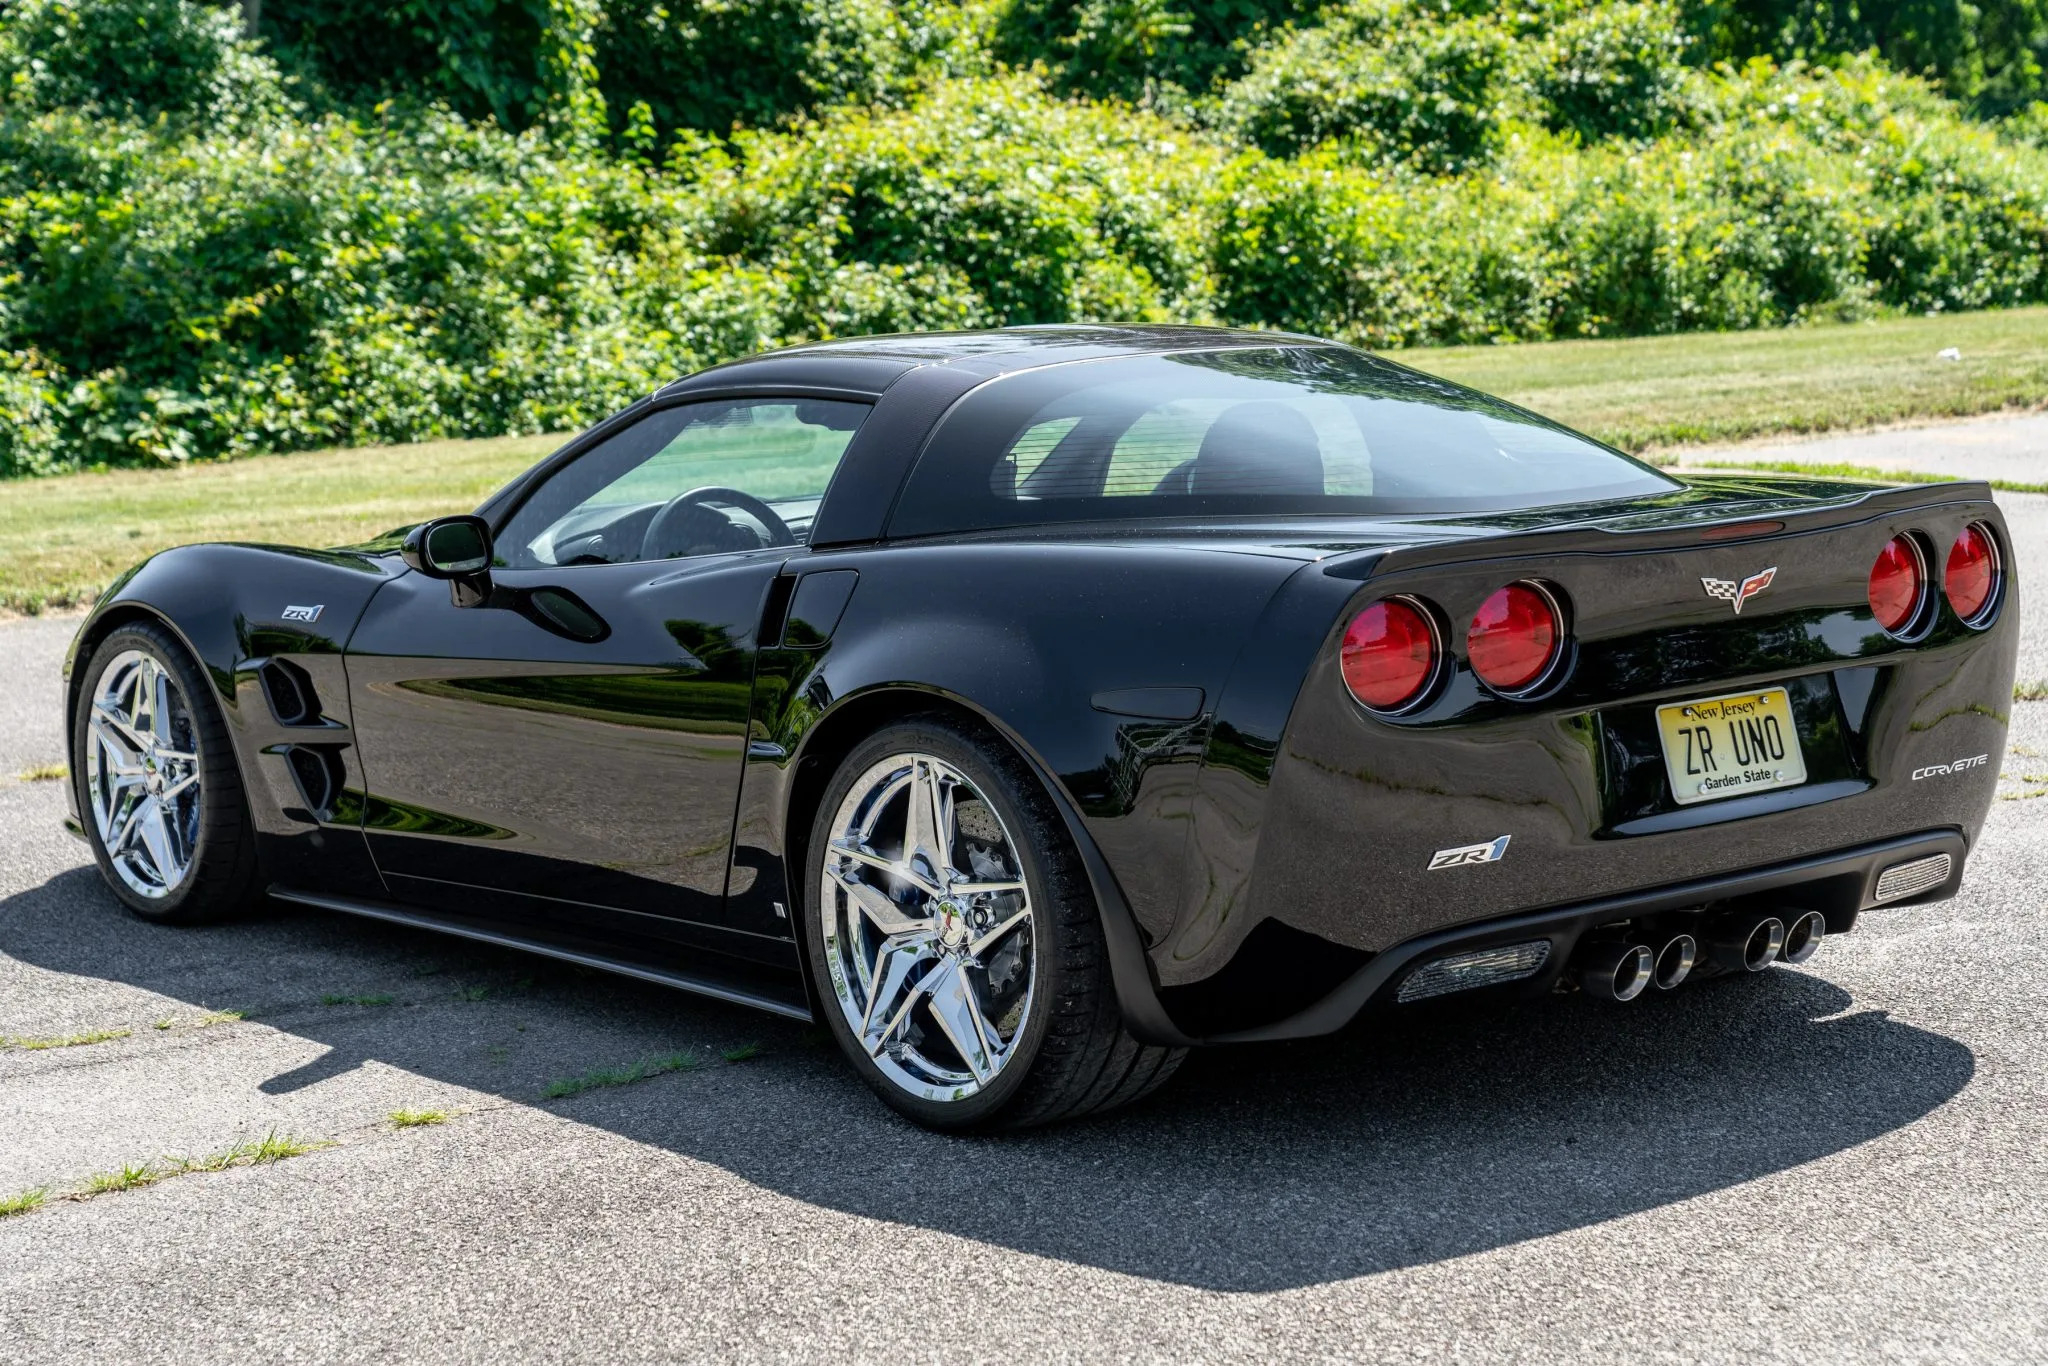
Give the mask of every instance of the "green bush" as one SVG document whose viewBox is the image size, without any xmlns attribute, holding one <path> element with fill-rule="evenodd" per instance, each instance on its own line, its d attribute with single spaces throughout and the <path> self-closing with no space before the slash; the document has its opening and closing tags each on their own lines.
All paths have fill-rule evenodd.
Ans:
<svg viewBox="0 0 2048 1366">
<path fill-rule="evenodd" d="M 783 132 L 743 134 L 732 143 L 738 157 L 695 182 L 706 252 L 766 262 L 789 281 L 796 308 L 790 330 L 808 335 L 889 327 L 1111 318 L 1150 319 L 1201 316 L 1210 292 L 1205 259 L 1204 203 L 1222 156 L 1205 138 L 1155 116 L 1103 104 L 1051 101 L 1030 78 L 943 81 L 908 109 L 878 111 L 848 108 Z M 879 314 L 855 306 L 863 297 L 875 300 Z"/>
<path fill-rule="evenodd" d="M 1214 253 L 1220 315 L 1234 323 L 1273 325 L 1372 346 L 1403 346 L 1510 340 L 1546 334 L 1543 248 L 1529 208 L 1514 191 L 1490 177 L 1432 178 L 1356 166 L 1332 148 L 1294 162 L 1251 157 L 1239 163 L 1227 185 Z"/>
<path fill-rule="evenodd" d="M 1532 59 L 1529 83 L 1551 127 L 1573 129 L 1589 140 L 1619 136 L 1640 137 L 1661 133 L 1686 115 L 1684 53 L 1687 43 L 1673 9 L 1663 4 L 1621 4 L 1591 7 L 1565 19 L 1528 50 Z"/>
<path fill-rule="evenodd" d="M 54 473 L 67 467 L 61 422 L 64 409 L 59 376 L 50 363 L 32 351 L 0 352 L 0 477 Z"/>
<path fill-rule="evenodd" d="M 1336 137 L 1360 137 L 1395 156 L 1438 170 L 1456 170 L 1481 159 L 1506 111 L 1504 81 L 1511 54 L 1510 35 L 1492 17 L 1456 16 L 1440 22 L 1424 6 L 1404 0 L 1355 0 L 1318 26 L 1302 29 L 1255 53 L 1248 74 L 1230 88 L 1223 99 L 1223 124 L 1272 155 L 1285 156 Z"/>
<path fill-rule="evenodd" d="M 995 56 L 1020 68 L 1044 62 L 1061 90 L 1103 98 L 1135 99 L 1174 90 L 1202 94 L 1243 74 L 1248 54 L 1267 36 L 1295 22 L 1308 20 L 1320 9 L 1320 0 L 1004 0 L 989 43 Z"/>
<path fill-rule="evenodd" d="M 1758 56 L 1830 63 L 1856 54 L 1875 53 L 1890 67 L 1937 82 L 1947 95 L 1987 112 L 2009 111 L 2048 96 L 2048 0 L 1685 0 L 1682 17 L 1701 60 L 1738 62 Z"/>
<path fill-rule="evenodd" d="M 592 31 L 601 14 L 596 0 L 263 0 L 261 32 L 284 68 L 299 75 L 321 102 L 338 107 L 363 106 L 390 99 L 413 103 L 442 102 L 473 119 L 489 117 L 510 130 L 525 129 L 553 110 L 566 111 L 587 94 L 593 78 Z M 104 0 L 118 8 L 135 0 Z"/>
<path fill-rule="evenodd" d="M 75 109 L 128 118 L 151 119 L 161 114 L 213 120 L 239 114 L 268 95 L 271 77 L 268 65 L 241 43 L 238 22 L 229 12 L 182 0 L 15 0 L 0 12 L 0 89 L 8 89 L 18 105 L 37 110 Z"/>
<path fill-rule="evenodd" d="M 596 60 L 603 94 L 618 123 L 620 112 L 645 103 L 656 130 L 693 129 L 724 133 L 736 125 L 764 127 L 792 114 L 843 101 L 893 101 L 908 93 L 927 72 L 945 73 L 973 67 L 974 13 L 943 5 L 903 6 L 879 0 L 615 0 L 605 5 L 596 32 Z"/>
<path fill-rule="evenodd" d="M 230 10 L 182 0 L 14 0 L 0 24 L 0 477 L 353 443 L 575 428 L 698 366 L 792 341 L 871 332 L 1078 320 L 1220 320 L 1396 346 L 1776 326 L 1819 318 L 2011 305 L 2048 300 L 2048 105 L 1981 125 L 1937 85 L 1866 57 L 1688 67 L 1679 10 L 1655 0 L 1536 0 L 1510 11 L 1473 0 L 1345 0 L 1323 12 L 1289 0 L 975 0 L 913 8 L 871 0 L 456 0 L 450 4 L 265 0 L 269 54 L 240 40 Z"/>
</svg>

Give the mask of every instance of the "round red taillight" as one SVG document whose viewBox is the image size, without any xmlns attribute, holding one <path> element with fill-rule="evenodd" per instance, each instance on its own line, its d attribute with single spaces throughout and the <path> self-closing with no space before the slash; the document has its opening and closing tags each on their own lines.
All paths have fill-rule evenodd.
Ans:
<svg viewBox="0 0 2048 1366">
<path fill-rule="evenodd" d="M 1381 710 L 1395 710 L 1411 704 L 1425 691 L 1438 669 L 1437 632 L 1428 614 L 1418 604 L 1398 598 L 1376 602 L 1359 613 L 1348 626 L 1342 646 L 1341 663 L 1345 682 L 1355 697 L 1366 706 Z"/>
<path fill-rule="evenodd" d="M 1906 630 L 1919 614 L 1925 590 L 1926 575 L 1922 552 L 1909 536 L 1901 535 L 1892 538 L 1881 551 L 1870 571 L 1867 591 L 1868 601 L 1879 624 L 1889 633 L 1898 634 Z"/>
<path fill-rule="evenodd" d="M 1490 594 L 1474 615 L 1468 631 L 1467 654 L 1476 675 L 1490 687 L 1508 693 L 1523 691 L 1540 682 L 1556 662 L 1562 645 L 1563 627 L 1555 601 L 1549 593 L 1531 583 L 1513 583 Z"/>
<path fill-rule="evenodd" d="M 1999 569 L 1996 545 L 1988 528 L 1980 523 L 1972 523 L 1959 534 L 1947 557 L 1944 578 L 1945 591 L 1958 617 L 1972 626 L 1981 624 L 1987 616 L 1997 587 Z"/>
</svg>

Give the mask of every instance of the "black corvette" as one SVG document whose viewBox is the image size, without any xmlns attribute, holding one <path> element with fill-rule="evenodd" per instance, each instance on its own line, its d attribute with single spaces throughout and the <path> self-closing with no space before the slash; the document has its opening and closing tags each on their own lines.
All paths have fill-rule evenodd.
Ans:
<svg viewBox="0 0 2048 1366">
<path fill-rule="evenodd" d="M 1994 791 L 2017 648 L 2016 580 L 2001 515 L 1982 484 L 1893 487 L 1780 477 L 1672 477 L 1506 403 L 1338 345 L 1281 334 L 1159 328 L 1048 328 L 821 343 L 721 366 L 670 385 L 565 446 L 479 508 L 340 551 L 209 544 L 160 553 L 119 580 L 82 627 L 67 667 L 76 821 L 116 896 L 145 918 L 188 923 L 270 897 L 511 944 L 803 1018 L 823 1017 L 861 1074 L 898 1110 L 936 1127 L 1027 1124 L 1104 1110 L 1157 1087 L 1192 1043 L 1305 1037 L 1423 1000 L 1577 989 L 1612 1000 L 1804 959 L 1866 911 L 1953 895 Z"/>
</svg>

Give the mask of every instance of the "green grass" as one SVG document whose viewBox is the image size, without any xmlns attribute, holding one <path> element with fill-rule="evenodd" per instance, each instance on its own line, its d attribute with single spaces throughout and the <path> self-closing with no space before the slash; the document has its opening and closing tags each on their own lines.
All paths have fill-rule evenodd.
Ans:
<svg viewBox="0 0 2048 1366">
<path fill-rule="evenodd" d="M 2016 684 L 2014 690 L 2014 700 L 2019 701 L 2035 702 L 2048 700 L 2048 681 L 2040 680 L 2033 680 Z"/>
<path fill-rule="evenodd" d="M 701 1065 L 695 1055 L 685 1051 L 672 1053 L 614 1068 L 594 1069 L 575 1076 L 553 1080 L 544 1087 L 544 1096 L 549 1099 L 563 1098 L 599 1088 L 629 1085 L 665 1073 L 694 1070 Z"/>
<path fill-rule="evenodd" d="M 560 438 L 526 437 L 303 453 L 159 470 L 129 470 L 7 482 L 0 498 L 0 610 L 30 612 L 85 604 L 121 570 L 165 547 L 192 542 L 238 540 L 321 546 L 351 543 L 438 513 L 470 510 L 496 488 L 558 444 Z"/>
<path fill-rule="evenodd" d="M 54 781 L 68 777 L 68 766 L 63 763 L 47 763 L 33 766 L 20 772 L 17 776 L 20 781 L 27 782 Z"/>
<path fill-rule="evenodd" d="M 0 1197 L 0 1219 L 23 1214 L 40 1207 L 45 1201 L 47 1193 L 46 1188 L 36 1188 L 5 1197 Z"/>
<path fill-rule="evenodd" d="M 1397 353 L 1406 364 L 1496 393 L 1623 447 L 1636 450 L 1966 416 L 2048 403 L 2048 308 L 2036 307 L 1803 328 L 1497 347 L 1466 347 Z M 1961 350 L 1960 362 L 1939 361 L 1935 353 L 1949 346 Z"/>
<path fill-rule="evenodd" d="M 1396 357 L 1422 369 L 1495 392 L 1629 449 L 1641 450 L 1961 416 L 2048 403 L 2048 307 L 1766 331 L 1411 351 Z M 124 568 L 167 546 L 200 541 L 245 540 L 316 546 L 347 544 L 443 512 L 465 510 L 559 443 L 559 436 L 440 442 L 272 456 L 162 470 L 131 470 L 9 482 L 0 501 L 0 611 L 34 612 L 84 603 Z M 1961 362 L 1938 361 L 1937 350 L 1959 347 Z"/>
<path fill-rule="evenodd" d="M 759 1043 L 749 1042 L 723 1051 L 720 1056 L 729 1064 L 738 1064 L 757 1058 L 763 1052 Z"/>
<path fill-rule="evenodd" d="M 418 1110 L 400 1109 L 392 1111 L 388 1118 L 395 1128 L 427 1127 L 444 1123 L 452 1116 L 445 1110 L 424 1109 Z"/>
<path fill-rule="evenodd" d="M 125 1165 L 114 1171 L 94 1174 L 87 1179 L 82 1192 L 87 1195 L 101 1195 L 150 1185 L 174 1173 L 156 1161 Z"/>
<path fill-rule="evenodd" d="M 328 1006 L 337 1006 L 346 1005 L 371 1007 L 392 1005 L 396 999 L 394 995 L 387 993 L 368 993 L 364 994 L 324 994 L 321 998 L 321 1004 Z"/>
<path fill-rule="evenodd" d="M 144 1162 L 127 1164 L 116 1170 L 91 1175 L 74 1196 L 90 1197 L 143 1187 L 177 1176 L 223 1171 L 229 1168 L 270 1164 L 332 1146 L 328 1143 L 303 1140 L 271 1131 L 261 1139 L 243 1142 L 201 1157 L 167 1156 Z"/>
<path fill-rule="evenodd" d="M 1716 458 L 1703 460 L 1698 467 L 1707 469 L 1799 474 L 1812 476 L 1897 483 L 1941 483 L 1953 481 L 1957 476 L 1840 462 L 1812 463 L 1781 459 L 1753 460 L 1724 460 Z M 2025 493 L 2048 493 L 2048 482 L 2028 482 L 1999 479 L 1983 480 L 1995 489 Z"/>
<path fill-rule="evenodd" d="M 91 1030 L 65 1036 L 0 1038 L 0 1045 L 28 1051 L 38 1051 L 92 1045 L 128 1037 L 132 1032 L 127 1029 L 113 1029 Z"/>
</svg>

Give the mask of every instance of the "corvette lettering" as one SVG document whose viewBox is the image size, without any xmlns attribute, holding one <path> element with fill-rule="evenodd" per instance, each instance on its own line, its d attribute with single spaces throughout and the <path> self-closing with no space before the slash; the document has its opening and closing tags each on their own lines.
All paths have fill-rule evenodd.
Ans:
<svg viewBox="0 0 2048 1366">
<path fill-rule="evenodd" d="M 1454 867 L 1497 861 L 1503 857 L 1511 837 L 1504 835 L 1490 842 L 1435 851 L 1427 867 L 1431 871 Z"/>
<path fill-rule="evenodd" d="M 1706 593 L 1711 597 L 1731 602 L 1734 612 L 1739 615 L 1745 602 L 1760 593 L 1770 585 L 1777 571 L 1774 565 L 1738 582 L 1704 576 L 1701 581 Z"/>
<path fill-rule="evenodd" d="M 1911 781 L 1918 781 L 1928 777 L 1947 776 L 1964 772 L 1988 764 L 1988 754 L 1981 754 L 1946 763 L 1926 766 L 1912 772 Z"/>
</svg>

